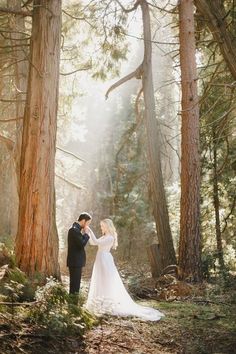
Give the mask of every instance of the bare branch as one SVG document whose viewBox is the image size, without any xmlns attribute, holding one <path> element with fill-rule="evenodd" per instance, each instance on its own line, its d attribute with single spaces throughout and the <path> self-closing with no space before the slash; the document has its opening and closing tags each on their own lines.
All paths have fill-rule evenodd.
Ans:
<svg viewBox="0 0 236 354">
<path fill-rule="evenodd" d="M 56 148 L 61 151 L 74 157 L 79 160 L 83 162 L 87 162 L 85 160 L 81 158 L 77 155 L 69 151 L 57 146 Z"/>
<path fill-rule="evenodd" d="M 137 79 L 141 79 L 143 71 L 143 64 L 141 64 L 136 70 L 129 74 L 124 77 L 111 86 L 108 90 L 105 95 L 105 98 L 108 99 L 108 97 L 111 91 L 112 91 L 116 88 L 135 77 Z"/>
<path fill-rule="evenodd" d="M 14 141 L 9 138 L 8 138 L 4 136 L 0 135 L 0 139 L 4 144 L 5 142 L 5 144 L 8 149 L 9 150 L 13 150 L 14 146 Z"/>
<path fill-rule="evenodd" d="M 82 67 L 78 69 L 71 72 L 65 73 L 60 73 L 60 75 L 64 76 L 68 76 L 73 74 L 77 72 L 84 71 L 88 70 L 92 68 L 91 64 L 90 66 L 88 66 Z"/>
<path fill-rule="evenodd" d="M 23 117 L 17 117 L 19 118 L 15 118 L 3 119 L 4 120 L 0 119 L 1 124 L 2 123 L 6 123 L 16 121 L 23 119 Z"/>
<path fill-rule="evenodd" d="M 178 11 L 176 10 L 177 6 L 174 6 L 172 10 L 167 10 L 166 8 L 168 4 L 168 2 L 163 8 L 158 6 L 155 3 L 155 5 L 149 2 L 147 2 L 148 5 L 157 9 L 161 11 L 162 13 L 162 11 L 173 15 L 174 14 L 178 14 Z"/>
<path fill-rule="evenodd" d="M 55 174 L 55 176 L 67 183 L 71 185 L 73 187 L 80 190 L 85 190 L 86 188 L 84 186 L 80 185 L 77 184 L 57 174 Z"/>
<path fill-rule="evenodd" d="M 11 103 L 12 102 L 24 102 L 27 100 L 23 99 L 6 99 L 0 98 L 0 101 L 3 102 Z"/>
<path fill-rule="evenodd" d="M 152 40 L 148 41 L 155 44 L 171 45 L 174 45 L 175 46 L 180 44 L 177 42 L 163 42 Z M 133 38 L 144 41 L 144 38 L 140 37 L 130 34 L 126 33 L 122 31 L 121 30 L 121 34 L 123 34 L 125 36 Z"/>
<path fill-rule="evenodd" d="M 22 59 L 17 61 L 12 62 L 8 65 L 7 66 L 3 66 L 2 70 L 1 68 L 0 71 L 1 72 L 2 72 L 17 64 L 21 62 L 24 62 L 28 60 L 26 59 Z"/>
<path fill-rule="evenodd" d="M 95 27 L 85 18 L 87 17 L 77 17 L 72 15 L 66 11 L 64 10 L 62 10 L 63 13 L 73 19 L 81 21 L 84 21 L 88 24 L 93 28 Z"/>
<path fill-rule="evenodd" d="M 0 46 L 0 49 L 8 49 L 9 48 L 10 49 L 20 47 L 20 48 L 24 47 L 28 47 L 31 45 L 29 44 L 17 44 L 19 45 L 15 44 L 17 45 L 10 45 Z"/>
<path fill-rule="evenodd" d="M 8 14 L 19 15 L 25 17 L 30 17 L 32 16 L 32 12 L 30 11 L 12 10 L 14 9 L 4 8 L 0 7 L 0 13 L 4 13 Z"/>
<path fill-rule="evenodd" d="M 116 0 L 116 1 L 124 12 L 127 13 L 129 13 L 137 9 L 137 8 L 140 4 L 140 0 L 137 0 L 132 8 L 128 9 L 127 9 L 123 6 L 119 0 Z"/>
<path fill-rule="evenodd" d="M 1 34 L 4 33 L 20 34 L 27 36 L 28 37 L 24 38 L 25 40 L 30 39 L 29 33 L 20 31 L 16 31 L 8 29 L 1 29 L 0 32 Z"/>
<path fill-rule="evenodd" d="M 64 10 L 61 11 L 68 16 L 73 19 L 80 20 L 85 20 L 85 18 L 83 17 L 77 17 L 70 14 L 68 12 Z"/>
</svg>

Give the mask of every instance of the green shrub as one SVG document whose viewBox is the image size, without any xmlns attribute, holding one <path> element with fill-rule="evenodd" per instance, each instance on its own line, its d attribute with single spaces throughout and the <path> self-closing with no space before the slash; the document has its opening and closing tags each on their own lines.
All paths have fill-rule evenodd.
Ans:
<svg viewBox="0 0 236 354">
<path fill-rule="evenodd" d="M 83 297 L 76 298 L 69 295 L 63 285 L 53 278 L 49 278 L 45 286 L 39 288 L 36 292 L 36 299 L 37 303 L 31 311 L 30 316 L 31 321 L 35 322 L 39 325 L 42 325 L 50 333 L 75 333 L 78 335 L 82 336 L 87 328 L 90 328 L 93 324 L 95 320 L 82 306 L 83 301 Z M 80 302 L 77 305 L 77 298 Z"/>
</svg>

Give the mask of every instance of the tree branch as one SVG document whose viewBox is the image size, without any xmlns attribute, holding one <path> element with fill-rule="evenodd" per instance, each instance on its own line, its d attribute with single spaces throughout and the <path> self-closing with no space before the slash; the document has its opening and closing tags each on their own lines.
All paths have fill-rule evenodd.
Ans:
<svg viewBox="0 0 236 354">
<path fill-rule="evenodd" d="M 175 46 L 180 44 L 177 42 L 163 42 L 152 40 L 150 40 L 151 43 L 158 44 L 169 45 L 173 45 Z M 122 31 L 120 33 L 125 36 L 133 38 L 144 41 L 144 38 L 140 37 L 130 34 L 126 33 Z"/>
<path fill-rule="evenodd" d="M 69 151 L 57 146 L 56 148 L 61 151 L 74 157 L 79 160 L 83 162 L 87 162 L 85 160 L 81 158 L 77 155 Z"/>
<path fill-rule="evenodd" d="M 155 8 L 159 10 L 173 15 L 174 14 L 178 14 L 178 11 L 176 10 L 177 6 L 175 5 L 173 5 L 173 9 L 172 10 L 168 10 L 166 9 L 169 4 L 169 2 L 165 4 L 165 6 L 163 8 L 153 4 L 147 1 L 147 4 L 150 6 Z"/>
<path fill-rule="evenodd" d="M 4 8 L 0 7 L 0 13 L 4 13 L 8 14 L 19 15 L 25 17 L 30 17 L 32 16 L 32 12 L 30 11 L 12 10 L 14 9 Z"/>
<path fill-rule="evenodd" d="M 62 10 L 62 12 L 71 18 L 77 20 L 85 20 L 85 18 L 83 17 L 77 17 L 70 14 L 66 11 L 64 10 Z"/>
<path fill-rule="evenodd" d="M 116 1 L 124 12 L 127 13 L 129 13 L 137 9 L 137 8 L 140 4 L 140 0 L 137 0 L 132 8 L 128 9 L 127 9 L 123 6 L 119 0 L 116 0 Z"/>
<path fill-rule="evenodd" d="M 63 13 L 73 19 L 81 21 L 85 21 L 87 23 L 93 28 L 95 27 L 84 17 L 77 17 L 72 15 L 64 10 L 62 10 Z"/>
<path fill-rule="evenodd" d="M 3 102 L 9 103 L 14 102 L 24 102 L 27 100 L 23 99 L 6 99 L 0 98 L 0 101 Z"/>
<path fill-rule="evenodd" d="M 111 86 L 107 91 L 105 95 L 105 98 L 108 99 L 108 97 L 111 91 L 112 91 L 116 88 L 135 77 L 137 79 L 141 79 L 143 71 L 143 64 L 141 64 L 136 70 L 129 74 L 124 77 Z"/>
<path fill-rule="evenodd" d="M 29 44 L 17 44 L 15 45 L 10 45 L 0 46 L 0 49 L 9 49 L 7 48 L 12 49 L 10 48 L 15 48 L 19 47 L 21 49 L 23 47 L 28 47 L 31 45 Z"/>
<path fill-rule="evenodd" d="M 4 120 L 0 119 L 1 124 L 2 123 L 6 123 L 16 121 L 23 119 L 23 117 L 19 117 L 17 118 L 3 119 Z"/>
<path fill-rule="evenodd" d="M 90 66 L 86 66 L 75 70 L 71 72 L 65 73 L 60 73 L 60 75 L 64 76 L 68 76 L 80 71 L 84 71 L 88 70 L 92 68 L 91 64 Z"/>
<path fill-rule="evenodd" d="M 73 187 L 80 190 L 85 190 L 86 188 L 84 186 L 76 184 L 73 182 L 57 174 L 55 174 L 55 176 L 67 183 L 69 184 Z"/>
<path fill-rule="evenodd" d="M 0 135 L 0 140 L 4 142 L 9 151 L 10 150 L 13 150 L 14 146 L 14 141 L 9 138 L 8 138 L 4 136 Z"/>
</svg>

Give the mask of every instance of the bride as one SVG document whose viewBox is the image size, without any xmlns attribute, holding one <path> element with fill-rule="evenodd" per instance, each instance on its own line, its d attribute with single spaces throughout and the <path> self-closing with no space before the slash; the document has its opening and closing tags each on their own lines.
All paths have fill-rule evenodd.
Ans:
<svg viewBox="0 0 236 354">
<path fill-rule="evenodd" d="M 121 279 L 117 269 L 114 263 L 113 257 L 110 252 L 111 248 L 116 248 L 118 244 L 116 230 L 111 219 L 103 219 L 100 224 L 103 236 L 97 239 L 92 230 L 88 227 L 86 230 L 90 237 L 89 244 L 98 246 L 98 248 L 92 274 L 89 291 L 88 298 L 85 306 L 87 310 L 97 315 L 106 314 L 121 316 L 133 316 L 138 317 L 144 320 L 156 321 L 165 315 L 160 312 L 152 308 L 142 306 L 134 302 L 128 293 Z"/>
</svg>

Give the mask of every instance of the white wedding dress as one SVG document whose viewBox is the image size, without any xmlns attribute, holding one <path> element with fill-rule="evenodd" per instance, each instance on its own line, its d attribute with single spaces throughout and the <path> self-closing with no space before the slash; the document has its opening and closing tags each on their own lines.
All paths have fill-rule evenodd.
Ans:
<svg viewBox="0 0 236 354">
<path fill-rule="evenodd" d="M 160 312 L 152 308 L 142 306 L 134 302 L 128 293 L 121 279 L 117 269 L 114 263 L 113 257 L 110 251 L 113 245 L 114 237 L 110 235 L 103 236 L 97 239 L 91 229 L 89 232 L 90 239 L 89 241 L 91 245 L 97 245 L 98 249 L 93 269 L 90 285 L 88 297 L 85 307 L 87 310 L 96 315 L 109 314 L 117 316 L 134 316 L 144 320 L 157 321 L 165 315 Z"/>
</svg>

